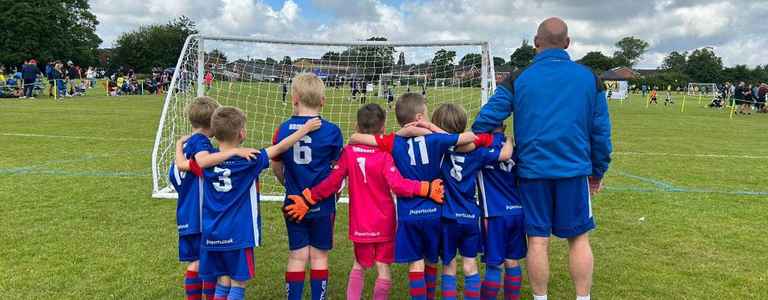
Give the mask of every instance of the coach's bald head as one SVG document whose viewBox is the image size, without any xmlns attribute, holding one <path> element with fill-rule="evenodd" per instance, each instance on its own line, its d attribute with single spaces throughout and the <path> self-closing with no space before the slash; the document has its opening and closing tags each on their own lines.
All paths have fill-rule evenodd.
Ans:
<svg viewBox="0 0 768 300">
<path fill-rule="evenodd" d="M 555 48 L 567 49 L 570 43 L 570 39 L 568 36 L 568 31 L 567 24 L 561 19 L 554 16 L 543 21 L 538 27 L 537 34 L 534 40 L 534 45 L 539 53 L 540 52 L 546 49 Z"/>
</svg>

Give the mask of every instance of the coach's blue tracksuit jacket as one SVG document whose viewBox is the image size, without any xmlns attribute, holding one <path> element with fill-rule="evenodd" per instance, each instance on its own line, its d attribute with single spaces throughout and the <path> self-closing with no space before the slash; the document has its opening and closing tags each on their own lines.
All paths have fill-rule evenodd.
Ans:
<svg viewBox="0 0 768 300">
<path fill-rule="evenodd" d="M 602 178 L 608 167 L 612 150 L 610 122 L 604 88 L 602 83 L 589 68 L 573 62 L 564 49 L 548 49 L 536 55 L 531 65 L 520 73 L 511 75 L 498 86 L 494 94 L 482 108 L 471 129 L 476 132 L 489 132 L 500 125 L 514 110 L 514 132 L 518 159 L 517 164 L 519 177 L 534 179 L 552 179 L 591 175 Z"/>
</svg>

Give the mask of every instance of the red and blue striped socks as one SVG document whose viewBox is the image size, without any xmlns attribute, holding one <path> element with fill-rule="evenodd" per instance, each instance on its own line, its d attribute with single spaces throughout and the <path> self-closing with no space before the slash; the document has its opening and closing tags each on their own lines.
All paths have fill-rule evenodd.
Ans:
<svg viewBox="0 0 768 300">
<path fill-rule="evenodd" d="M 304 282 L 305 278 L 305 271 L 299 272 L 286 272 L 285 275 L 286 288 L 287 300 L 301 300 L 303 295 Z"/>
<path fill-rule="evenodd" d="M 434 300 L 436 291 L 437 279 L 437 268 L 433 266 L 427 265 L 425 267 L 425 271 L 424 275 L 426 287 L 426 296 L 427 300 Z"/>
<path fill-rule="evenodd" d="M 322 300 L 326 299 L 326 294 L 328 278 L 328 270 L 326 269 L 324 270 L 311 270 L 311 284 L 312 300 Z"/>
<path fill-rule="evenodd" d="M 443 274 L 441 277 L 441 287 L 442 299 L 447 300 L 456 300 L 457 298 L 456 276 L 452 275 Z"/>
<path fill-rule="evenodd" d="M 480 300 L 481 290 L 481 279 L 479 273 L 478 273 L 464 277 L 464 300 Z"/>
<path fill-rule="evenodd" d="M 215 281 L 207 281 L 203 280 L 202 283 L 202 292 L 205 299 L 206 300 L 213 300 L 215 291 L 216 283 Z"/>
<path fill-rule="evenodd" d="M 500 266 L 492 265 L 486 265 L 485 279 L 482 283 L 481 294 L 481 299 L 486 300 L 495 300 L 501 287 L 501 273 L 502 271 Z"/>
<path fill-rule="evenodd" d="M 409 272 L 409 292 L 412 300 L 426 300 L 426 289 L 425 276 L 424 272 Z"/>
<path fill-rule="evenodd" d="M 214 300 L 227 300 L 228 295 L 230 291 L 230 286 L 228 286 L 222 285 L 217 283 L 216 286 L 214 294 Z"/>
<path fill-rule="evenodd" d="M 184 280 L 184 285 L 186 297 L 187 300 L 202 300 L 202 281 L 198 275 L 198 272 L 194 271 L 186 270 Z"/>
<path fill-rule="evenodd" d="M 238 287 L 232 286 L 229 291 L 227 298 L 227 300 L 244 300 L 245 291 L 245 287 Z"/>
<path fill-rule="evenodd" d="M 522 283 L 522 272 L 520 266 L 505 269 L 504 284 L 504 300 L 516 300 L 520 299 L 520 291 Z"/>
</svg>

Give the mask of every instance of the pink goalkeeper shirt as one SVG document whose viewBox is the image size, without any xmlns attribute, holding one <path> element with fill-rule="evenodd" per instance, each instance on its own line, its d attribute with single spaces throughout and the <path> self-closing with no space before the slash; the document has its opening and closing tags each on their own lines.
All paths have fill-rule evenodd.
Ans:
<svg viewBox="0 0 768 300">
<path fill-rule="evenodd" d="M 396 214 L 395 205 L 391 191 L 399 196 L 410 197 L 420 192 L 420 182 L 403 178 L 395 166 L 389 153 L 383 152 L 374 147 L 362 145 L 347 145 L 343 150 L 337 164 L 327 178 L 310 190 L 314 199 L 324 199 L 339 191 L 346 176 L 348 180 L 348 188 L 350 197 L 349 212 L 349 238 L 354 242 L 367 243 L 393 241 L 395 232 L 396 220 Z"/>
</svg>

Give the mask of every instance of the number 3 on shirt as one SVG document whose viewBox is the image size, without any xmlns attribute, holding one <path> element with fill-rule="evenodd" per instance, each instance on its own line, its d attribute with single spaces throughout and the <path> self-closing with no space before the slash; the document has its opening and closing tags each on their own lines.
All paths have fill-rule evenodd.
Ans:
<svg viewBox="0 0 768 300">
<path fill-rule="evenodd" d="M 215 173 L 220 174 L 218 177 L 218 181 L 212 183 L 215 190 L 219 192 L 229 192 L 232 188 L 232 182 L 230 177 L 231 173 L 231 169 L 215 167 L 214 170 Z"/>
<path fill-rule="evenodd" d="M 304 136 L 297 142 L 293 146 L 293 159 L 296 164 L 308 164 L 312 161 L 312 157 L 311 148 L 307 144 L 311 144 L 312 140 L 310 136 Z M 304 143 L 304 145 L 301 144 Z"/>
<path fill-rule="evenodd" d="M 426 142 L 424 136 L 419 136 L 407 140 L 408 147 L 408 154 L 410 158 L 410 165 L 416 165 L 416 162 L 414 150 L 414 142 L 418 144 L 421 160 L 421 164 L 425 165 L 429 164 L 429 159 L 426 147 Z"/>
</svg>

